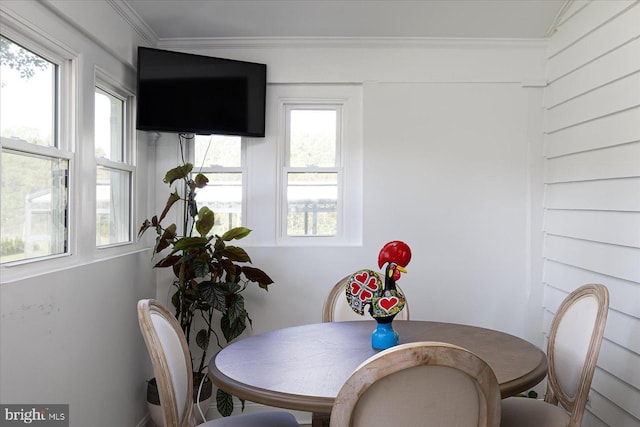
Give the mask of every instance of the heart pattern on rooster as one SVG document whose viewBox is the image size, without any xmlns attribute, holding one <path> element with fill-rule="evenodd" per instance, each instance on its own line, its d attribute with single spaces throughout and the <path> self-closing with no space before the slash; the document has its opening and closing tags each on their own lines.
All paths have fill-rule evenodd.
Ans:
<svg viewBox="0 0 640 427">
<path fill-rule="evenodd" d="M 378 295 L 373 297 L 371 302 L 372 308 L 372 316 L 375 318 L 392 316 L 402 311 L 406 303 L 404 295 L 397 290 L 391 290 L 387 291 L 384 291 L 384 295 Z"/>
<path fill-rule="evenodd" d="M 362 307 L 367 304 L 371 303 L 372 299 L 382 288 L 382 281 L 377 272 L 365 269 L 354 273 L 349 280 L 346 287 L 346 293 L 347 299 L 353 310 L 360 314 L 364 314 Z"/>
<path fill-rule="evenodd" d="M 378 304 L 381 308 L 388 312 L 389 312 L 395 307 L 399 304 L 400 301 L 398 297 L 393 296 L 391 297 L 383 297 L 379 299 Z"/>
<path fill-rule="evenodd" d="M 360 271 L 354 274 L 352 283 L 357 283 L 363 285 L 372 292 L 374 292 L 380 289 L 380 280 L 377 276 L 379 275 L 373 271 L 365 270 Z"/>
</svg>

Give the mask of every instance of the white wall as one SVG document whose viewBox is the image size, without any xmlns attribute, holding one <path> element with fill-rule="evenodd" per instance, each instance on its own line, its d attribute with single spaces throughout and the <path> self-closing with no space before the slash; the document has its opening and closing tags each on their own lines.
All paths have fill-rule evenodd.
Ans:
<svg viewBox="0 0 640 427">
<path fill-rule="evenodd" d="M 524 335 L 524 306 L 527 281 L 527 141 L 526 137 L 527 91 L 520 84 L 486 83 L 409 84 L 401 83 L 381 83 L 366 85 L 365 132 L 365 247 L 374 254 L 385 241 L 397 238 L 409 242 L 413 252 L 409 273 L 401 280 L 410 300 L 412 318 L 473 324 L 497 329 L 519 335 Z M 367 265 L 375 266 L 373 256 Z"/>
<path fill-rule="evenodd" d="M 636 1 L 594 1 L 573 3 L 550 41 L 548 65 L 549 86 L 545 92 L 545 132 L 544 143 L 546 196 L 545 201 L 544 291 L 545 331 L 560 301 L 572 290 L 584 283 L 604 283 L 610 291 L 610 308 L 607 325 L 584 422 L 584 426 L 640 426 L 640 4 Z"/>
<path fill-rule="evenodd" d="M 257 291 L 248 296 L 255 332 L 321 320 L 321 302 L 332 285 L 344 275 L 363 267 L 375 268 L 378 250 L 389 240 L 405 240 L 413 249 L 413 258 L 402 281 L 415 319 L 452 321 L 485 326 L 520 335 L 530 334 L 526 322 L 537 322 L 529 339 L 542 343 L 540 314 L 527 312 L 532 274 L 531 243 L 532 212 L 540 222 L 541 210 L 531 209 L 531 201 L 541 193 L 541 183 L 531 183 L 530 174 L 539 172 L 542 164 L 529 153 L 540 145 L 542 89 L 535 85 L 544 80 L 544 41 L 483 42 L 454 40 L 377 42 L 360 40 L 336 41 L 266 41 L 260 44 L 241 41 L 161 41 L 159 47 L 267 63 L 269 83 L 356 83 L 363 87 L 364 243 L 362 247 L 329 248 L 249 247 L 254 263 L 264 268 L 276 282 L 266 296 Z M 269 121 L 263 145 L 275 146 L 274 123 Z"/>
<path fill-rule="evenodd" d="M 135 308 L 137 299 L 153 296 L 153 281 L 148 269 L 139 267 L 148 263 L 149 252 L 132 254 L 66 269 L 1 285 L 0 372 L 2 379 L 0 387 L 0 401 L 4 403 L 27 404 L 69 404 L 70 426 L 134 426 L 146 416 L 145 382 L 151 375 L 144 345 L 138 328 Z"/>
<path fill-rule="evenodd" d="M 99 250 L 95 249 L 95 169 L 93 135 L 94 71 L 96 66 L 130 90 L 135 91 L 134 47 L 145 42 L 106 2 L 67 2 L 3 1 L 0 5 L 2 31 L 17 28 L 61 46 L 75 57 L 77 65 L 75 102 L 78 112 L 74 126 L 74 172 L 72 184 L 76 203 L 71 205 L 72 230 L 71 237 L 72 256 L 5 268 L 0 271 L 0 402 L 20 404 L 70 404 L 69 420 L 72 427 L 99 426 L 136 426 L 146 415 L 145 380 L 151 377 L 149 362 L 137 322 L 135 307 L 138 299 L 155 295 L 155 275 L 149 267 L 150 251 L 142 244 Z M 148 177 L 147 144 L 143 134 L 137 148 L 135 224 L 148 214 Z M 64 18 L 64 11 L 75 11 L 73 25 Z"/>
</svg>

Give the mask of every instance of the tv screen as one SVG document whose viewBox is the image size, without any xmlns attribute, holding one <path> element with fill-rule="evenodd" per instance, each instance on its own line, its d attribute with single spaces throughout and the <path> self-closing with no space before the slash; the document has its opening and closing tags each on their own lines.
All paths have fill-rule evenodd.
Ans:
<svg viewBox="0 0 640 427">
<path fill-rule="evenodd" d="M 204 134 L 215 134 L 263 137 L 265 129 L 266 65 L 262 64 L 140 47 L 138 51 L 137 91 L 137 129 L 159 131 Z"/>
</svg>

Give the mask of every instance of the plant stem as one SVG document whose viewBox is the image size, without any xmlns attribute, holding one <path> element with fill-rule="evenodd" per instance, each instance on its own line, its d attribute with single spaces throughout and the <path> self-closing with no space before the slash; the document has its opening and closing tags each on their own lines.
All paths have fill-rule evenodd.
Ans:
<svg viewBox="0 0 640 427">
<path fill-rule="evenodd" d="M 208 346 L 211 335 L 212 330 L 211 323 L 212 325 L 213 313 L 213 308 L 210 304 L 209 308 L 210 307 L 208 311 L 208 318 L 205 318 L 204 314 L 203 317 L 204 318 L 207 325 L 207 339 L 206 341 Z M 205 349 L 202 354 L 198 372 L 202 372 L 206 363 L 207 349 Z"/>
</svg>

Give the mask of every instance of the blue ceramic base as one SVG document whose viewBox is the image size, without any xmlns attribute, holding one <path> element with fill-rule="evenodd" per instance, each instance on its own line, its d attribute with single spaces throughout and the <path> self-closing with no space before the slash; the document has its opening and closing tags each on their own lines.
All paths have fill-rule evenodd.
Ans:
<svg viewBox="0 0 640 427">
<path fill-rule="evenodd" d="M 372 348 L 379 350 L 383 350 L 394 346 L 398 344 L 398 334 L 392 327 L 392 323 L 391 322 L 387 323 L 378 323 L 376 328 L 372 334 Z"/>
</svg>

